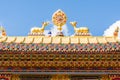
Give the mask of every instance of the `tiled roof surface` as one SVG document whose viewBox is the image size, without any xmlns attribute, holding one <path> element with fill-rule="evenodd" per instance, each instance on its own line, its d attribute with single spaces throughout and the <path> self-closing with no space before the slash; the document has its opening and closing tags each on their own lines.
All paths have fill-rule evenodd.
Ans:
<svg viewBox="0 0 120 80">
<path fill-rule="evenodd" d="M 115 42 L 119 42 L 119 40 L 114 37 L 100 37 L 86 36 L 81 36 L 67 37 L 54 37 L 40 36 L 27 36 L 25 37 L 0 37 L 0 42 L 5 42 L 12 43 L 10 42 L 19 43 L 56 43 L 57 44 L 62 43 L 60 44 L 64 43 L 67 44 L 71 43 L 72 44 L 87 43 L 100 43 Z"/>
<path fill-rule="evenodd" d="M 52 52 L 56 51 L 61 52 L 68 52 L 72 51 L 85 52 L 104 52 L 119 51 L 120 49 L 120 42 L 114 38 L 112 37 L 36 37 L 38 38 L 32 37 L 4 37 L 0 39 L 0 50 L 5 51 L 36 51 L 41 52 L 39 51 Z"/>
</svg>

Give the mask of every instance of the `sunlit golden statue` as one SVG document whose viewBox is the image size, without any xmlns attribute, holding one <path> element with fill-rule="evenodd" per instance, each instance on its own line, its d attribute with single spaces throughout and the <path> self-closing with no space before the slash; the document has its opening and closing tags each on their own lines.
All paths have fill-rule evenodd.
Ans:
<svg viewBox="0 0 120 80">
<path fill-rule="evenodd" d="M 90 34 L 89 33 L 89 29 L 86 27 L 82 27 L 78 28 L 76 27 L 77 23 L 78 22 L 73 21 L 75 22 L 70 22 L 70 24 L 74 27 L 75 35 L 80 36 L 84 35 L 85 36 L 89 36 Z"/>
<path fill-rule="evenodd" d="M 49 24 L 48 22 L 44 22 L 43 21 L 42 26 L 41 28 L 37 27 L 31 29 L 31 34 L 34 35 L 32 34 L 36 35 L 40 35 L 39 34 L 43 35 L 45 27 Z"/>
</svg>

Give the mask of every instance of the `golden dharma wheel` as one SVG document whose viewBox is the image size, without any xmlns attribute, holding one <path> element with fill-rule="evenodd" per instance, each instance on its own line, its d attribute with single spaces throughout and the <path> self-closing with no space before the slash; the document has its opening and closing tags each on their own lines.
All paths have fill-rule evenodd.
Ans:
<svg viewBox="0 0 120 80">
<path fill-rule="evenodd" d="M 66 23 L 67 19 L 66 15 L 62 10 L 58 10 L 53 14 L 52 19 L 53 22 L 56 26 L 61 27 Z"/>
</svg>

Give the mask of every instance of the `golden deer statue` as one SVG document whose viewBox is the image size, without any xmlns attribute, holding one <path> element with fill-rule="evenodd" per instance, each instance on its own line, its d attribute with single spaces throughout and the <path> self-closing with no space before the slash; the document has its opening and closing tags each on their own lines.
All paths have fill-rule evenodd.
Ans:
<svg viewBox="0 0 120 80">
<path fill-rule="evenodd" d="M 78 22 L 70 22 L 70 24 L 74 27 L 75 33 L 88 33 L 89 31 L 90 30 L 86 27 L 82 27 L 78 28 L 76 27 L 77 23 Z"/>
<path fill-rule="evenodd" d="M 42 26 L 40 29 L 39 27 L 33 28 L 31 29 L 31 33 L 43 33 L 45 28 L 49 23 L 48 22 L 44 22 L 43 21 Z"/>
</svg>

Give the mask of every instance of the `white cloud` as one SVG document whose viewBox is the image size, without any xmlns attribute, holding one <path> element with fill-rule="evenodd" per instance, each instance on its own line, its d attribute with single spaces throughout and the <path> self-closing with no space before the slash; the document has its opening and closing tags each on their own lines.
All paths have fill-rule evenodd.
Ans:
<svg viewBox="0 0 120 80">
<path fill-rule="evenodd" d="M 57 34 L 58 30 L 57 31 L 57 26 L 53 25 L 53 28 L 52 26 L 50 30 L 45 30 L 44 33 L 46 35 L 48 35 L 48 32 L 51 31 L 53 37 L 54 36 Z M 62 26 L 62 31 L 65 36 L 68 36 L 69 35 L 67 25 L 65 24 L 66 25 Z"/>
<path fill-rule="evenodd" d="M 44 30 L 44 34 L 47 36 L 48 36 L 48 32 L 51 30 Z"/>
<path fill-rule="evenodd" d="M 113 36 L 113 34 L 116 28 L 119 27 L 120 29 L 120 20 L 117 21 L 110 26 L 109 27 L 109 28 L 105 30 L 103 35 L 106 36 Z M 120 35 L 119 36 L 120 38 Z"/>
<path fill-rule="evenodd" d="M 63 32 L 65 36 L 68 36 L 69 35 L 69 31 L 67 25 L 66 24 L 61 28 L 63 28 Z"/>
<path fill-rule="evenodd" d="M 55 36 L 56 35 L 58 30 L 57 31 L 57 26 L 53 25 L 54 26 L 50 28 L 52 29 L 50 30 L 52 34 L 52 36 Z"/>
</svg>

